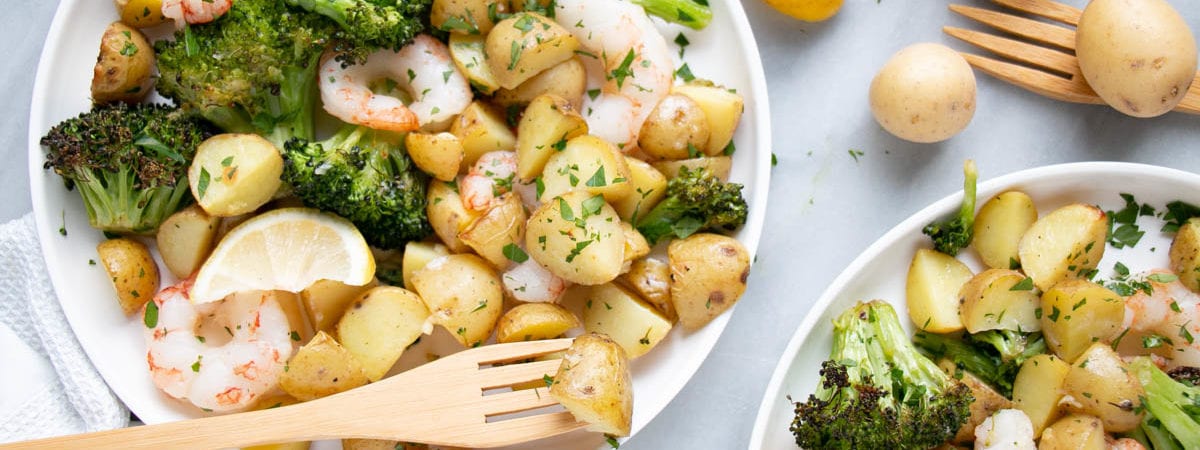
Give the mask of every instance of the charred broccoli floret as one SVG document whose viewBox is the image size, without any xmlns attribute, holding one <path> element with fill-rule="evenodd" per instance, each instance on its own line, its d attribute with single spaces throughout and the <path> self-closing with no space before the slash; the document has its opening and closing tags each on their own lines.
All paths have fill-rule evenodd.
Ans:
<svg viewBox="0 0 1200 450">
<path fill-rule="evenodd" d="M 973 228 L 975 213 L 977 172 L 974 160 L 967 160 L 964 164 L 964 195 L 960 209 L 954 217 L 946 221 L 930 223 L 922 231 L 932 239 L 936 250 L 954 256 L 963 248 L 970 244 L 973 236 Z"/>
<path fill-rule="evenodd" d="M 312 142 L 301 139 L 293 139 L 285 144 L 282 154 L 285 161 L 282 178 L 293 187 L 295 193 L 306 205 L 341 215 L 355 224 L 370 244 L 385 249 L 401 248 L 407 241 L 423 239 L 432 232 L 426 216 L 427 176 L 415 167 L 403 148 L 401 135 L 359 126 L 348 125 L 333 136 L 323 142 Z"/>
<path fill-rule="evenodd" d="M 795 403 L 795 417 L 790 428 L 799 446 L 810 449 L 848 449 L 865 448 L 926 449 L 941 445 L 954 435 L 969 417 L 969 406 L 974 400 L 969 388 L 944 372 L 915 348 L 902 328 L 894 309 L 885 302 L 876 300 L 855 305 L 834 319 L 833 347 L 829 359 L 823 363 L 818 389 L 806 401 Z"/>
<path fill-rule="evenodd" d="M 225 15 L 208 24 L 188 26 L 175 33 L 174 40 L 162 40 L 155 43 L 160 79 L 157 86 L 160 93 L 185 108 L 193 110 L 228 132 L 256 132 L 280 147 L 292 137 L 312 139 L 314 126 L 313 111 L 317 96 L 315 92 L 320 55 L 337 28 L 320 16 L 292 10 L 281 0 L 237 0 Z"/>
<path fill-rule="evenodd" d="M 152 233 L 165 218 L 192 200 L 185 174 L 198 144 L 212 134 L 208 124 L 173 107 L 165 105 L 113 103 L 99 106 L 90 111 L 56 125 L 39 141 L 47 150 L 45 168 L 51 168 L 64 179 L 68 188 L 77 188 L 84 201 L 91 226 L 105 231 L 119 233 Z"/>
<path fill-rule="evenodd" d="M 1138 378 L 1145 391 L 1145 397 L 1143 401 L 1145 412 L 1140 428 L 1155 449 L 1177 449 L 1190 448 L 1200 442 L 1200 387 L 1179 382 L 1162 371 L 1148 357 L 1138 357 L 1129 367 Z"/>
<path fill-rule="evenodd" d="M 420 19 L 426 15 L 432 0 L 286 0 L 287 4 L 321 15 L 337 24 L 339 29 L 334 35 L 337 50 L 344 54 L 348 53 L 351 59 L 360 61 L 366 58 L 367 52 L 379 48 L 398 50 L 424 29 L 425 25 Z"/>
<path fill-rule="evenodd" d="M 997 392 L 1007 397 L 1011 397 L 1013 382 L 1023 362 L 1036 355 L 1046 353 L 1047 346 L 1041 332 L 1026 333 L 1012 330 L 989 330 L 974 334 L 967 334 L 961 339 L 956 337 L 925 332 L 918 332 L 913 339 L 916 346 L 936 359 L 948 359 L 958 367 L 969 372 L 994 387 Z"/>
<path fill-rule="evenodd" d="M 701 169 L 691 170 L 681 166 L 679 175 L 669 181 L 664 198 L 646 215 L 635 219 L 637 229 L 652 244 L 664 238 L 674 237 L 683 238 L 703 229 L 714 229 L 735 230 L 746 222 L 748 214 L 748 206 L 742 194 L 742 184 L 727 183 Z"/>
</svg>

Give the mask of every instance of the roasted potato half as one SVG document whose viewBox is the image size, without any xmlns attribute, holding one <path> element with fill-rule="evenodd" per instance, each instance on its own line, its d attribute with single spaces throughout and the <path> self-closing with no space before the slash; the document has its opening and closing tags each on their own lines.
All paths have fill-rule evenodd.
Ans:
<svg viewBox="0 0 1200 450">
<path fill-rule="evenodd" d="M 526 108 L 518 126 L 516 149 L 517 157 L 517 178 L 527 182 L 541 175 L 547 162 L 554 153 L 565 148 L 567 141 L 588 133 L 587 123 L 574 106 L 565 98 L 552 94 L 544 94 L 533 99 Z"/>
<path fill-rule="evenodd" d="M 148 28 L 158 25 L 167 21 L 166 17 L 162 14 L 162 0 L 114 0 L 114 4 L 122 22 L 130 26 L 140 28 Z"/>
<path fill-rule="evenodd" d="M 537 96 L 548 94 L 554 95 L 562 98 L 569 102 L 574 109 L 578 110 L 582 105 L 582 100 L 586 87 L 586 72 L 581 59 L 577 56 L 549 68 L 522 83 L 514 89 L 499 89 L 492 99 L 498 104 L 505 107 L 529 105 Z"/>
<path fill-rule="evenodd" d="M 429 182 L 427 193 L 427 216 L 435 234 L 453 253 L 470 252 L 470 247 L 459 238 L 459 233 L 464 229 L 477 217 L 476 213 L 466 208 L 459 193 L 457 184 L 453 184 L 434 179 Z"/>
<path fill-rule="evenodd" d="M 1056 421 L 1044 430 L 1039 441 L 1038 450 L 1105 450 L 1109 448 L 1105 439 L 1106 434 L 1101 420 L 1093 416 L 1082 414 L 1071 414 Z"/>
<path fill-rule="evenodd" d="M 1140 381 L 1128 368 L 1122 359 L 1107 343 L 1097 342 L 1088 347 L 1070 366 L 1063 382 L 1063 390 L 1074 399 L 1067 403 L 1069 409 L 1095 416 L 1103 421 L 1105 431 L 1118 433 L 1132 431 L 1141 423 L 1144 398 L 1146 394 Z"/>
<path fill-rule="evenodd" d="M 528 255 L 555 275 L 569 282 L 588 285 L 602 284 L 614 279 L 620 274 L 624 261 L 625 237 L 616 213 L 604 200 L 603 196 L 576 190 L 547 200 L 530 215 L 525 236 L 525 248 Z"/>
<path fill-rule="evenodd" d="M 349 307 L 337 324 L 337 333 L 342 345 L 361 365 L 366 378 L 372 382 L 381 379 L 392 367 L 406 348 L 419 338 L 430 315 L 430 311 L 420 297 L 406 289 L 390 286 L 379 286 L 368 291 Z"/>
<path fill-rule="evenodd" d="M 545 70 L 574 57 L 580 44 L 574 35 L 553 20 L 540 14 L 529 12 L 520 12 L 500 21 L 487 36 L 485 45 L 486 59 L 502 88 L 513 89 Z"/>
<path fill-rule="evenodd" d="M 697 233 L 686 238 L 673 240 L 668 247 L 668 256 L 671 275 L 670 298 L 681 324 L 688 330 L 697 330 L 734 305 L 745 291 L 747 279 L 750 273 L 750 262 L 749 253 L 741 243 L 731 237 L 709 233 Z"/>
<path fill-rule="evenodd" d="M 319 280 L 300 292 L 301 302 L 314 329 L 318 331 L 331 331 L 341 318 L 348 306 L 360 298 L 362 294 L 378 285 L 378 281 L 374 280 L 363 286 L 354 286 L 331 280 Z"/>
<path fill-rule="evenodd" d="M 509 12 L 509 2 L 493 0 L 434 0 L 430 8 L 429 17 L 430 23 L 434 28 L 454 34 L 486 36 L 495 24 L 492 18 Z"/>
<path fill-rule="evenodd" d="M 169 271 L 177 278 L 186 278 L 196 271 L 208 256 L 214 246 L 216 233 L 221 219 L 207 214 L 197 205 L 192 205 L 169 216 L 160 226 L 156 235 L 156 244 L 163 261 Z"/>
<path fill-rule="evenodd" d="M 433 134 L 415 132 L 405 135 L 405 147 L 414 164 L 421 170 L 442 181 L 452 181 L 459 172 L 465 153 L 462 143 L 457 136 L 447 132 Z"/>
<path fill-rule="evenodd" d="M 498 203 L 476 218 L 458 234 L 460 240 L 498 269 L 504 269 L 514 262 L 510 253 L 513 246 L 519 246 L 524 236 L 527 217 L 524 207 L 518 195 L 514 193 L 507 193 L 501 196 Z"/>
<path fill-rule="evenodd" d="M 569 330 L 581 326 L 580 321 L 576 316 L 562 307 L 552 303 L 527 303 L 516 306 L 502 315 L 497 325 L 497 342 L 504 343 L 538 340 L 553 339 L 561 336 Z"/>
<path fill-rule="evenodd" d="M 959 311 L 959 293 L 964 284 L 971 279 L 973 275 L 967 266 L 953 257 L 931 249 L 921 248 L 915 253 L 909 267 L 906 284 L 906 300 L 910 318 L 919 329 L 936 333 L 946 333 L 962 330 L 964 326 Z"/>
<path fill-rule="evenodd" d="M 1042 295 L 1041 318 L 1043 335 L 1050 349 L 1066 361 L 1075 361 L 1088 347 L 1097 342 L 1110 343 L 1120 332 L 1125 316 L 1124 300 L 1121 296 L 1099 284 L 1083 279 L 1071 279 L 1060 282 Z"/>
<path fill-rule="evenodd" d="M 973 237 L 971 244 L 988 267 L 999 269 L 1013 269 L 1020 264 L 1018 246 L 1022 237 L 1037 219 L 1037 211 L 1032 199 L 1025 193 L 1018 191 L 1008 191 L 999 194 L 983 204 L 976 216 L 973 227 Z"/>
<path fill-rule="evenodd" d="M 1200 292 L 1200 218 L 1192 218 L 1179 228 L 1173 241 L 1169 252 L 1171 270 L 1178 275 L 1180 282 L 1195 292 Z"/>
<path fill-rule="evenodd" d="M 369 381 L 362 366 L 354 356 L 333 338 L 324 332 L 318 332 L 314 338 L 299 349 L 288 362 L 287 369 L 280 377 L 280 386 L 285 392 L 302 401 L 312 400 L 348 390 L 367 384 Z"/>
<path fill-rule="evenodd" d="M 94 103 L 100 104 L 118 101 L 133 103 L 139 102 L 153 90 L 154 81 L 155 59 L 153 48 L 147 39 L 139 30 L 120 22 L 112 22 L 102 35 L 99 53 L 94 69 L 91 87 L 91 95 Z"/>
<path fill-rule="evenodd" d="M 446 246 L 438 243 L 411 241 L 406 244 L 402 258 L 402 278 L 404 286 L 411 290 L 415 289 L 412 283 L 412 277 L 415 272 L 423 268 L 432 260 L 442 256 L 451 254 Z"/>
<path fill-rule="evenodd" d="M 579 420 L 587 423 L 589 430 L 616 436 L 625 436 L 630 433 L 633 401 L 632 382 L 627 356 L 621 346 L 608 337 L 600 334 L 590 333 L 577 337 L 565 353 L 549 390 L 550 395 L 561 404 Z"/>
<path fill-rule="evenodd" d="M 686 95 L 675 93 L 662 98 L 643 123 L 638 138 L 638 146 L 648 154 L 657 158 L 671 160 L 685 159 L 698 156 L 707 146 L 710 135 L 710 125 L 704 112 L 696 101 Z"/>
<path fill-rule="evenodd" d="M 732 166 L 732 158 L 727 156 L 722 156 L 704 157 L 700 157 L 681 160 L 665 161 L 658 161 L 650 164 L 669 180 L 679 175 L 681 167 L 686 167 L 692 171 L 702 169 L 723 181 L 728 181 Z"/>
<path fill-rule="evenodd" d="M 489 338 L 503 310 L 503 293 L 499 276 L 489 263 L 477 256 L 469 254 L 456 254 L 436 258 L 412 275 L 413 285 L 430 312 L 429 325 L 439 325 L 451 332 L 459 343 L 467 347 L 479 346 Z M 425 328 L 427 333 L 433 329 Z"/>
<path fill-rule="evenodd" d="M 595 194 L 603 195 L 606 201 L 614 201 L 631 194 L 630 172 L 624 156 L 615 145 L 593 135 L 582 135 L 566 141 L 562 147 L 551 153 L 544 166 L 541 179 L 543 188 L 541 199 L 553 198 L 573 190 L 580 190 Z"/>
<path fill-rule="evenodd" d="M 99 259 L 108 274 L 117 295 L 118 301 L 123 311 L 128 315 L 136 312 L 157 293 L 159 285 L 159 272 L 154 260 L 146 246 L 140 242 L 127 238 L 116 238 L 101 242 L 97 247 Z"/>
<path fill-rule="evenodd" d="M 960 303 L 959 315 L 967 332 L 974 333 L 996 329 L 1030 332 L 1041 330 L 1041 323 L 1037 314 L 1042 302 L 1033 285 L 1032 280 L 1019 272 L 1006 269 L 989 269 L 970 278 L 962 287 L 959 293 Z"/>
<path fill-rule="evenodd" d="M 610 202 L 623 221 L 634 222 L 636 218 L 643 216 L 653 209 L 666 195 L 666 190 L 668 181 L 666 176 L 653 166 L 639 159 L 626 156 L 626 162 L 630 176 L 629 181 L 631 192 L 623 197 Z"/>
<path fill-rule="evenodd" d="M 270 201 L 281 185 L 280 175 L 283 169 L 283 159 L 275 145 L 256 134 L 227 133 L 214 136 L 202 142 L 197 148 L 196 154 L 188 170 L 188 176 L 191 192 L 198 203 L 209 215 L 223 217 L 240 215 L 252 212 Z"/>
<path fill-rule="evenodd" d="M 668 263 L 654 257 L 647 257 L 637 260 L 632 263 L 629 271 L 617 280 L 639 294 L 641 298 L 652 304 L 655 308 L 672 322 L 678 319 L 670 295 L 670 267 Z"/>
<path fill-rule="evenodd" d="M 584 304 L 582 319 L 585 331 L 606 335 L 622 347 L 630 359 L 636 358 L 650 351 L 667 336 L 672 327 L 672 323 L 652 306 L 641 299 L 634 293 L 621 286 L 611 283 L 588 287 Z"/>
<path fill-rule="evenodd" d="M 1096 206 L 1076 203 L 1062 207 L 1037 220 L 1024 234 L 1019 243 L 1018 251 L 1022 270 L 1033 279 L 1035 285 L 1044 292 L 1063 279 L 1084 277 L 1097 267 L 1104 253 L 1108 229 L 1108 219 L 1105 213 Z"/>
<path fill-rule="evenodd" d="M 1062 385 L 1070 368 L 1068 363 L 1051 354 L 1042 354 L 1033 357 L 1023 362 L 1013 383 L 1013 398 L 1014 406 L 1026 414 L 1034 428 L 1034 436 L 1038 437 L 1046 427 L 1063 415 L 1059 403 L 1063 396 Z"/>
<path fill-rule="evenodd" d="M 703 112 L 708 122 L 710 131 L 707 145 L 700 149 L 706 155 L 713 156 L 722 154 L 731 141 L 744 110 L 744 101 L 740 95 L 722 87 L 697 84 L 689 84 L 674 87 L 673 93 L 681 94 L 693 99 Z"/>
<path fill-rule="evenodd" d="M 471 85 L 485 95 L 492 95 L 500 86 L 490 66 L 487 62 L 484 49 L 486 41 L 484 35 L 471 35 L 451 33 L 449 40 L 449 48 L 451 57 L 459 71 L 465 75 Z"/>
<path fill-rule="evenodd" d="M 460 165 L 460 173 L 466 172 L 483 154 L 498 150 L 513 150 L 516 144 L 516 137 L 506 123 L 502 114 L 486 104 L 477 100 L 471 103 L 451 124 L 450 132 L 460 139 L 464 152 L 464 157 Z"/>
</svg>

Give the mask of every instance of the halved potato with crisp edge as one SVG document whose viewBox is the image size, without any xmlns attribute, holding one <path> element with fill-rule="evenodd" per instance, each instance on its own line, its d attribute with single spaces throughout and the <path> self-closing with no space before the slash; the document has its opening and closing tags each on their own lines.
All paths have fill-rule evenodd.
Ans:
<svg viewBox="0 0 1200 450">
<path fill-rule="evenodd" d="M 1107 215 L 1096 206 L 1076 203 L 1058 209 L 1036 221 L 1021 238 L 1018 249 L 1022 270 L 1033 279 L 1035 285 L 1044 292 L 1063 279 L 1086 277 L 1097 267 L 1104 253 L 1108 227 Z"/>
</svg>

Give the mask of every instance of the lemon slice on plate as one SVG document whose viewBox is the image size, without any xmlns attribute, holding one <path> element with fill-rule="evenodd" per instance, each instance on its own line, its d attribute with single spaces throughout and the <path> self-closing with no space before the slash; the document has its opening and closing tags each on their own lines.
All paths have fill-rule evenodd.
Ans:
<svg viewBox="0 0 1200 450">
<path fill-rule="evenodd" d="M 250 290 L 281 290 L 298 292 L 320 279 L 334 280 L 351 285 L 363 285 L 374 279 L 375 263 L 371 252 L 361 233 L 348 220 L 309 208 L 283 208 L 258 215 L 237 226 L 223 238 L 199 270 L 190 293 L 191 300 L 197 304 L 219 300 L 232 293 Z"/>
</svg>

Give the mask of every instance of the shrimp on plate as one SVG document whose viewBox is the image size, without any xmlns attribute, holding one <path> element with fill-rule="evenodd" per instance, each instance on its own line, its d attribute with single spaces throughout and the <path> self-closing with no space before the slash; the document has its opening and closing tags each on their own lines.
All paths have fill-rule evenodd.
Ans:
<svg viewBox="0 0 1200 450">
<path fill-rule="evenodd" d="M 514 299 L 524 302 L 557 302 L 562 293 L 569 287 L 566 281 L 552 273 L 531 257 L 525 261 L 512 267 L 503 273 L 502 278 L 505 292 Z"/>
<path fill-rule="evenodd" d="M 509 151 L 492 151 L 481 156 L 459 183 L 460 194 L 465 208 L 474 211 L 484 211 L 499 203 L 502 195 L 511 191 L 513 186 L 517 165 L 517 157 L 515 152 Z"/>
<path fill-rule="evenodd" d="M 251 406 L 262 396 L 275 388 L 293 349 L 288 319 L 275 297 L 269 293 L 253 292 L 234 294 L 222 301 L 197 305 L 193 304 L 188 295 L 193 280 L 188 279 L 162 290 L 142 309 L 148 323 L 144 335 L 148 350 L 146 358 L 152 379 L 156 386 L 172 397 L 186 400 L 207 411 L 225 412 L 241 410 Z M 156 318 L 153 312 L 147 317 L 146 310 L 152 308 L 157 312 Z"/>
<path fill-rule="evenodd" d="M 1156 270 L 1147 275 L 1146 281 L 1150 287 L 1149 293 L 1141 290 L 1126 298 L 1124 327 L 1130 336 L 1124 338 L 1122 344 L 1126 344 L 1126 340 L 1134 342 L 1122 346 L 1123 350 L 1133 348 L 1144 352 L 1142 340 L 1134 337 L 1156 335 L 1161 346 L 1153 349 L 1156 354 L 1166 360 L 1166 365 L 1170 368 L 1181 366 L 1200 366 L 1200 296 L 1183 285 L 1173 273 L 1163 270 Z"/>
<path fill-rule="evenodd" d="M 182 28 L 186 24 L 202 24 L 211 22 L 228 12 L 232 5 L 232 0 L 163 0 L 161 9 L 164 16 L 173 20 L 178 28 Z"/>
<path fill-rule="evenodd" d="M 384 49 L 372 52 L 362 64 L 345 65 L 331 55 L 325 55 L 319 71 L 319 83 L 321 98 L 325 111 L 343 121 L 376 129 L 404 132 L 417 130 L 422 127 L 442 129 L 471 103 L 473 96 L 466 78 L 458 71 L 445 44 L 428 35 L 419 35 L 398 51 Z M 400 98 L 373 92 L 370 84 L 382 79 L 390 79 L 406 92 L 412 101 L 406 105 Z"/>
<path fill-rule="evenodd" d="M 635 147 L 642 124 L 662 98 L 669 94 L 674 81 L 674 62 L 666 40 L 656 28 L 642 7 L 624 0 L 597 1 L 593 0 L 556 0 L 555 20 L 574 35 L 587 53 L 583 57 L 588 76 L 588 88 L 598 88 L 602 91 L 596 97 L 586 96 L 581 110 L 585 111 L 590 133 L 615 144 L 627 151 Z"/>
</svg>

